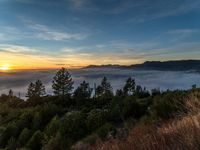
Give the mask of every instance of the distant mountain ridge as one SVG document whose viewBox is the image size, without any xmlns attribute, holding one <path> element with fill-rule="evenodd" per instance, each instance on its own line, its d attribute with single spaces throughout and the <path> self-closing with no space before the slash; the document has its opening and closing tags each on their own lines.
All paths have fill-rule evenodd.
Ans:
<svg viewBox="0 0 200 150">
<path fill-rule="evenodd" d="M 85 69 L 104 69 L 108 68 L 113 69 L 117 68 L 122 69 L 128 69 L 145 70 L 151 70 L 168 71 L 186 71 L 193 70 L 200 71 L 200 60 L 177 60 L 173 61 L 147 61 L 141 64 L 127 65 L 129 66 L 121 65 L 110 65 L 112 64 L 104 65 L 90 65 L 86 67 L 83 68 Z"/>
</svg>

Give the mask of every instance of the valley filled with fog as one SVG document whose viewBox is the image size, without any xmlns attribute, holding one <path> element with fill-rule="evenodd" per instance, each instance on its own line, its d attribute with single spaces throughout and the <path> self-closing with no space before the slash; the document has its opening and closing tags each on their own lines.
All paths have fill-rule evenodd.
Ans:
<svg viewBox="0 0 200 150">
<path fill-rule="evenodd" d="M 90 87 L 94 87 L 94 84 L 98 85 L 104 76 L 108 78 L 112 85 L 114 91 L 124 86 L 125 80 L 129 77 L 135 78 L 137 84 L 147 88 L 149 90 L 155 88 L 160 88 L 161 90 L 172 89 L 186 89 L 191 88 L 191 86 L 195 84 L 198 86 L 200 85 L 200 73 L 193 71 L 154 71 L 146 71 L 126 69 L 74 69 L 69 71 L 72 75 L 74 82 L 74 86 L 75 88 L 84 80 L 90 83 Z M 21 94 L 21 97 L 24 98 L 27 90 L 27 88 L 30 82 L 34 82 L 35 80 L 40 79 L 45 85 L 47 94 L 52 94 L 51 86 L 53 77 L 57 70 L 26 70 L 28 71 L 23 71 L 1 72 L 0 75 L 0 94 L 4 93 L 8 93 L 8 90 L 11 89 L 14 91 L 15 95 Z"/>
</svg>

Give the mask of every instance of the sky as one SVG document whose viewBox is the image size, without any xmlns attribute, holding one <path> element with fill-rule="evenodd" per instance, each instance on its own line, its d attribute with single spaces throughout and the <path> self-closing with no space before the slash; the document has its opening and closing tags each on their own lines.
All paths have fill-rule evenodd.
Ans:
<svg viewBox="0 0 200 150">
<path fill-rule="evenodd" d="M 69 67 L 69 68 L 80 67 L 92 64 L 100 65 L 103 64 L 119 64 L 126 65 L 140 63 L 147 61 L 159 61 L 189 59 L 200 59 L 200 1 L 198 0 L 103 0 L 0 0 L 0 68 L 25 69 L 52 68 Z"/>
</svg>

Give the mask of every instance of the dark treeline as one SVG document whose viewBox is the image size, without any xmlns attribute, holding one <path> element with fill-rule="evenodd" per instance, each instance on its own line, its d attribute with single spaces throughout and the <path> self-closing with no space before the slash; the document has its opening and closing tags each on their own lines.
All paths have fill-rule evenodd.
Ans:
<svg viewBox="0 0 200 150">
<path fill-rule="evenodd" d="M 13 95 L 13 91 L 11 89 L 8 94 L 1 95 L 0 100 L 0 148 L 4 148 L 9 150 L 20 149 L 24 149 L 37 150 L 41 149 L 48 150 L 62 150 L 69 149 L 79 141 L 92 144 L 98 139 L 104 140 L 110 136 L 114 138 L 123 138 L 128 131 L 126 130 L 127 126 L 132 125 L 140 121 L 143 121 L 149 123 L 159 123 L 160 120 L 165 120 L 174 117 L 179 110 L 187 112 L 184 106 L 185 100 L 187 93 L 197 89 L 194 85 L 191 90 L 185 91 L 178 90 L 161 92 L 160 90 L 155 89 L 150 92 L 144 88 L 136 84 L 134 78 L 129 78 L 127 79 L 123 88 L 118 90 L 114 93 L 110 83 L 106 77 L 102 79 L 101 84 L 94 89 L 93 90 L 85 80 L 80 84 L 77 89 L 73 89 L 73 81 L 71 76 L 65 68 L 63 68 L 57 72 L 52 83 L 53 95 L 46 95 L 45 87 L 41 81 L 39 80 L 29 85 L 27 93 L 27 100 L 25 101 Z"/>
</svg>

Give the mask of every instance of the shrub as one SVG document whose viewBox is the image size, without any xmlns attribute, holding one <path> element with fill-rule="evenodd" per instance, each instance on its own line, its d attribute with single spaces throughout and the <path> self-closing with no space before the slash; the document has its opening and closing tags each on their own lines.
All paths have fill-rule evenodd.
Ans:
<svg viewBox="0 0 200 150">
<path fill-rule="evenodd" d="M 132 117 L 138 119 L 142 116 L 143 116 L 146 110 L 145 109 L 138 101 L 135 97 L 131 96 L 132 97 L 127 97 L 125 98 L 122 110 L 122 113 L 125 119 L 126 118 Z"/>
<path fill-rule="evenodd" d="M 95 134 L 92 134 L 90 135 L 83 140 L 83 142 L 91 145 L 95 144 L 98 138 L 99 137 Z"/>
<path fill-rule="evenodd" d="M 43 148 L 45 150 L 62 150 L 62 146 L 61 148 L 62 142 L 62 138 L 59 132 L 58 134 L 57 132 L 56 136 L 51 138 L 48 142 L 48 143 L 45 144 Z"/>
<path fill-rule="evenodd" d="M 0 145 L 1 147 L 5 147 L 8 143 L 7 143 L 10 138 L 12 137 L 16 137 L 17 135 L 17 128 L 15 124 L 16 123 L 12 123 L 8 124 L 8 125 L 5 129 L 0 137 Z"/>
<path fill-rule="evenodd" d="M 93 131 L 99 128 L 100 127 L 106 122 L 107 112 L 103 110 L 91 110 L 93 111 L 89 111 L 91 112 L 89 113 L 86 121 L 87 127 L 89 131 Z"/>
<path fill-rule="evenodd" d="M 121 122 L 122 120 L 122 116 L 121 109 L 120 105 L 116 104 L 118 105 L 113 105 L 110 110 L 109 116 L 109 120 L 115 122 Z"/>
<path fill-rule="evenodd" d="M 53 117 L 59 113 L 60 111 L 59 107 L 53 104 L 45 104 L 45 105 L 41 107 L 37 107 L 34 117 L 33 122 L 33 129 L 36 130 L 43 130 L 45 127 L 49 122 L 52 118 Z"/>
<path fill-rule="evenodd" d="M 31 149 L 32 150 L 37 150 L 41 149 L 43 140 L 43 133 L 42 132 L 38 130 L 39 131 L 36 131 L 28 142 L 27 145 L 27 147 Z"/>
<path fill-rule="evenodd" d="M 72 141 L 75 140 L 82 138 L 86 133 L 85 117 L 83 113 L 77 112 L 70 112 L 66 114 L 62 120 L 60 131 L 61 131 L 62 136 L 66 137 L 68 138 L 69 136 Z"/>
<path fill-rule="evenodd" d="M 19 118 L 16 122 L 17 127 L 21 130 L 23 130 L 25 128 L 30 128 L 32 123 L 33 117 L 33 115 L 31 111 L 25 111 L 25 112 L 21 114 Z"/>
<path fill-rule="evenodd" d="M 11 137 L 8 141 L 7 149 L 10 150 L 16 150 L 17 147 L 17 143 L 15 138 Z"/>
<path fill-rule="evenodd" d="M 18 144 L 20 148 L 21 147 L 25 145 L 26 145 L 26 144 L 30 138 L 31 136 L 31 131 L 28 129 L 27 128 L 23 129 L 23 130 L 19 136 L 18 140 Z"/>
<path fill-rule="evenodd" d="M 116 134 L 116 130 L 113 125 L 112 125 L 108 123 L 107 123 L 101 127 L 97 130 L 97 134 L 101 139 L 105 139 L 107 137 L 108 133 L 111 133 L 112 137 L 113 136 Z"/>
<path fill-rule="evenodd" d="M 45 130 L 45 132 L 48 137 L 55 136 L 60 127 L 60 120 L 58 116 L 55 116 L 50 122 L 47 126 Z"/>
<path fill-rule="evenodd" d="M 153 105 L 150 110 L 152 111 L 152 114 L 160 118 L 167 119 L 171 118 L 179 112 L 183 112 L 185 109 L 185 101 L 186 97 L 185 93 L 178 91 L 174 91 L 176 92 L 167 92 L 162 95 L 155 96 L 153 100 Z"/>
</svg>

